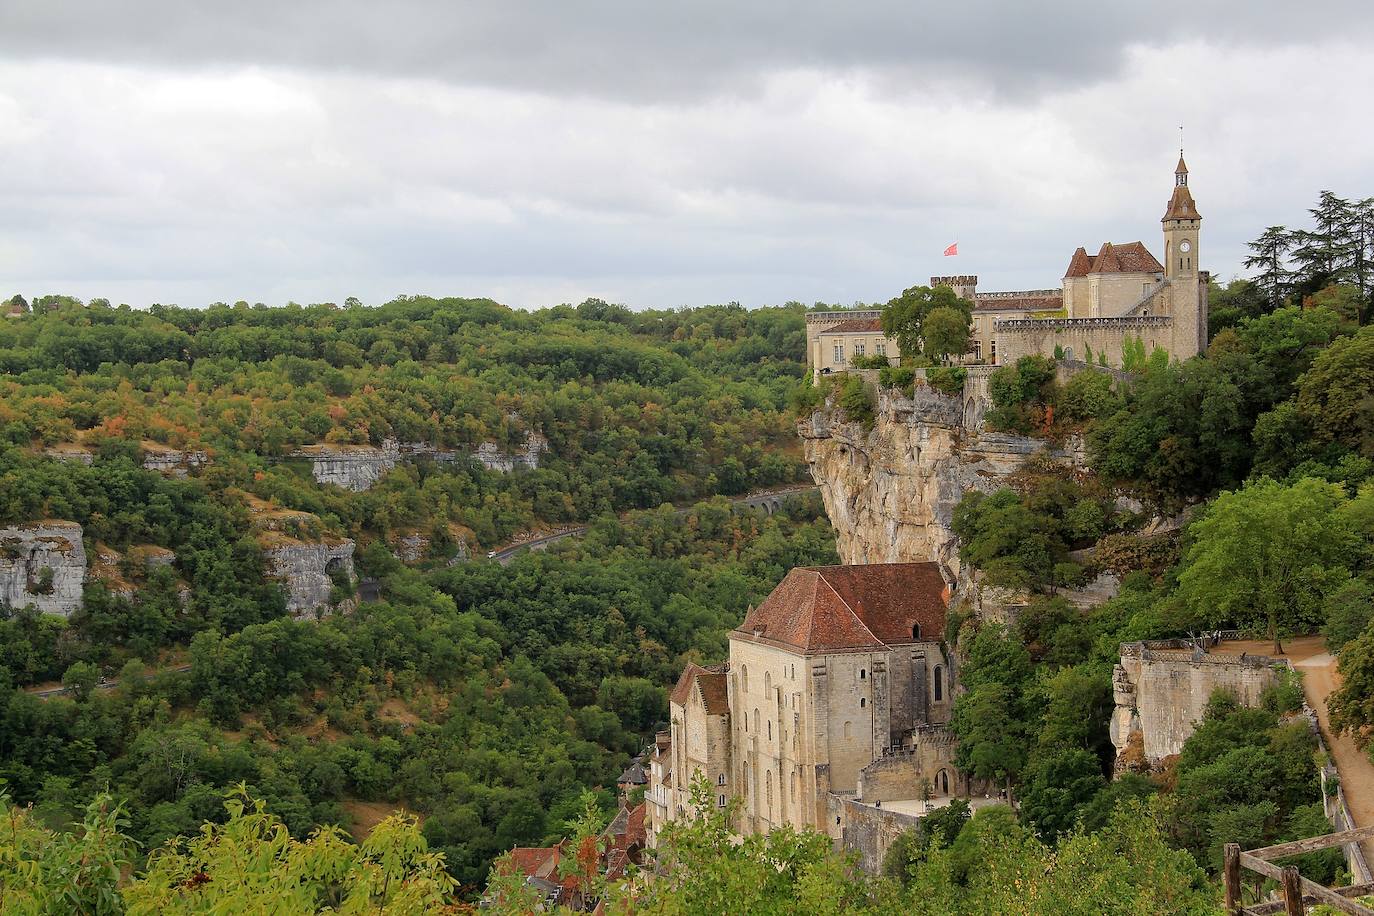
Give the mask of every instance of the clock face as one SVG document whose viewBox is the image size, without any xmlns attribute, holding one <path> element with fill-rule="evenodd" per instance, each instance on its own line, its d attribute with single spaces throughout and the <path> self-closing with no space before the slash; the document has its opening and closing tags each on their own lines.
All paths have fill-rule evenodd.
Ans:
<svg viewBox="0 0 1374 916">
<path fill-rule="evenodd" d="M 1185 240 L 1180 243 L 1180 251 L 1186 253 L 1191 250 L 1191 243 L 1187 240 Z"/>
</svg>

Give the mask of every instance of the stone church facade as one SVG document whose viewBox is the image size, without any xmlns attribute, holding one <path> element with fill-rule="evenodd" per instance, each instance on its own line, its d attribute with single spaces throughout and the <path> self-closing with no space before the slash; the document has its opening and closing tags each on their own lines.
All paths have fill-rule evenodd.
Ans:
<svg viewBox="0 0 1374 916">
<path fill-rule="evenodd" d="M 647 794 L 649 843 L 654 842 L 665 823 L 690 811 L 690 784 L 699 773 L 711 784 L 713 804 L 722 808 L 739 799 L 736 827 L 742 833 L 765 832 L 782 825 L 816 828 L 843 842 L 848 812 L 854 804 L 881 807 L 884 801 L 945 798 L 968 791 L 967 783 L 953 767 L 953 740 L 948 730 L 957 678 L 943 641 L 950 590 L 937 563 L 924 562 L 793 569 L 729 637 L 729 662 L 713 669 L 689 664 L 670 697 L 670 729 L 654 743 Z"/>
<path fill-rule="evenodd" d="M 1162 262 L 1140 241 L 1103 244 L 1094 256 L 1081 246 L 1072 254 L 1060 288 L 979 293 L 977 275 L 930 277 L 930 286 L 947 286 L 974 305 L 967 362 L 1002 365 L 1032 354 L 1055 356 L 1122 367 L 1124 346 L 1142 346 L 1147 356 L 1158 347 L 1180 361 L 1196 355 L 1206 347 L 1208 272 L 1200 270 L 1200 216 L 1188 185 L 1188 170 L 1181 153 L 1174 175 L 1174 188 L 1162 219 Z M 807 361 L 816 376 L 846 369 L 855 355 L 884 355 L 895 365 L 901 355 L 895 341 L 883 337 L 879 326 L 881 311 L 812 313 L 807 315 Z"/>
</svg>

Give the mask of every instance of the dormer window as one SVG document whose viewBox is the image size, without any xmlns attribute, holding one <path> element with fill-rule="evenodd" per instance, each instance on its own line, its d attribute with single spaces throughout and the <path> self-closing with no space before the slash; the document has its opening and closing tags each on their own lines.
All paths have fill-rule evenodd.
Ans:
<svg viewBox="0 0 1374 916">
<path fill-rule="evenodd" d="M 912 636 L 913 640 L 917 641 L 921 640 L 921 628 L 919 623 L 914 623 L 912 627 Z"/>
</svg>

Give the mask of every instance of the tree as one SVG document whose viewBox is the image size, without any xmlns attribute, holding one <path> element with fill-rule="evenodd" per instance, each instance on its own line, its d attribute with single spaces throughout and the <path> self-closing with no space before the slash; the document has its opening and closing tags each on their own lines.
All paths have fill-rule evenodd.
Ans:
<svg viewBox="0 0 1374 916">
<path fill-rule="evenodd" d="M 72 664 L 65 672 L 62 679 L 63 687 L 78 701 L 85 701 L 94 690 L 100 678 L 99 669 L 89 662 L 79 661 Z"/>
<path fill-rule="evenodd" d="M 965 331 L 965 350 L 967 346 L 967 326 L 972 314 L 972 303 L 957 296 L 952 288 L 945 286 L 931 287 L 917 286 L 905 290 L 885 305 L 881 318 L 883 334 L 897 341 L 903 359 L 913 359 L 923 352 L 923 340 L 927 320 L 936 310 L 949 309 L 963 316 Z M 946 315 L 937 322 L 938 329 L 941 335 L 952 333 L 953 321 Z M 958 342 L 945 338 L 942 343 L 949 346 Z M 931 342 L 926 339 L 925 343 L 928 347 Z M 951 349 L 946 352 L 957 352 Z"/>
<path fill-rule="evenodd" d="M 1294 245 L 1294 236 L 1282 225 L 1268 227 L 1257 239 L 1246 244 L 1253 253 L 1245 258 L 1244 265 L 1247 269 L 1258 269 L 1259 273 L 1252 280 L 1266 296 L 1271 311 L 1279 308 L 1291 284 L 1292 271 L 1286 268 L 1284 258 Z"/>
<path fill-rule="evenodd" d="M 1354 238 L 1352 234 L 1353 210 L 1349 201 L 1338 197 L 1331 191 L 1325 190 L 1320 193 L 1318 204 L 1309 210 L 1315 224 L 1313 230 L 1301 230 L 1295 233 L 1292 258 L 1298 265 L 1298 292 L 1303 295 L 1331 284 L 1350 280 L 1354 260 Z"/>
<path fill-rule="evenodd" d="M 1374 330 L 1365 327 L 1354 337 L 1337 340 L 1319 354 L 1300 382 L 1297 397 L 1298 408 L 1311 423 L 1314 432 L 1320 440 L 1338 443 L 1367 457 L 1374 457 L 1374 387 Z"/>
<path fill-rule="evenodd" d="M 1289 487 L 1263 478 L 1237 491 L 1222 493 L 1189 530 L 1192 543 L 1184 556 L 1177 595 L 1199 620 L 1215 625 L 1233 622 L 1249 628 L 1261 628 L 1274 643 L 1274 652 L 1282 654 L 1281 637 L 1299 628 L 1319 626 L 1322 600 L 1350 577 L 1347 566 L 1354 558 L 1359 541 L 1340 510 L 1347 500 L 1340 486 L 1306 477 Z"/>
<path fill-rule="evenodd" d="M 1325 622 L 1322 630 L 1328 649 L 1336 653 L 1366 630 L 1374 616 L 1374 583 L 1367 578 L 1350 580 L 1327 597 L 1323 605 Z"/>
<path fill-rule="evenodd" d="M 1096 755 L 1079 748 L 1063 747 L 1052 750 L 1039 752 L 1033 755 L 1027 768 L 1022 793 L 1022 815 L 1044 841 L 1052 842 L 1073 828 L 1082 811 L 1105 785 L 1101 764 Z"/>
<path fill-rule="evenodd" d="M 1352 733 L 1359 744 L 1367 743 L 1369 739 L 1369 726 L 1374 725 L 1374 627 L 1367 627 L 1361 634 L 1343 646 L 1338 663 L 1342 683 L 1328 698 L 1332 728 Z"/>
<path fill-rule="evenodd" d="M 927 355 L 942 361 L 946 360 L 951 356 L 961 355 L 968 350 L 970 331 L 968 314 L 959 309 L 942 306 L 934 309 L 928 314 L 922 325 L 922 334 Z"/>
</svg>

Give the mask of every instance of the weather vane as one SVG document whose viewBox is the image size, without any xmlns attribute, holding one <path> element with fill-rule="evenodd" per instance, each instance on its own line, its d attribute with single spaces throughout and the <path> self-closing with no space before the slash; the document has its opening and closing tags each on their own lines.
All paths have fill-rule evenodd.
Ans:
<svg viewBox="0 0 1374 916">
<path fill-rule="evenodd" d="M 1180 137 L 1180 158 L 1183 154 L 1184 142 L 1184 128 L 1181 123 L 1179 127 Z"/>
</svg>

